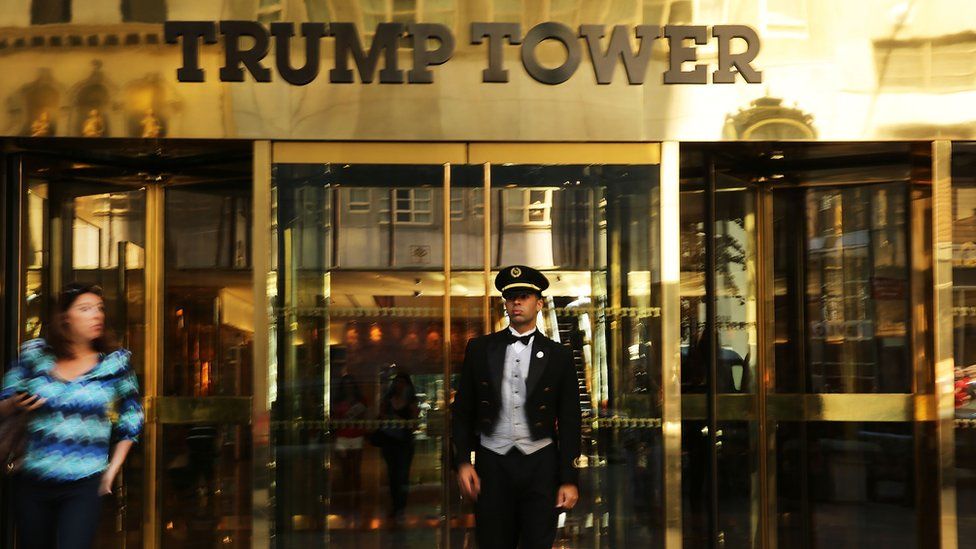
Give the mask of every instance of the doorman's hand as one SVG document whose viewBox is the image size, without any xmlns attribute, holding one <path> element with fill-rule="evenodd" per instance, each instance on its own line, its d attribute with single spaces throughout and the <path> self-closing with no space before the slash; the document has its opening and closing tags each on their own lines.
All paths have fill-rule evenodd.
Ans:
<svg viewBox="0 0 976 549">
<path fill-rule="evenodd" d="M 576 504 L 578 500 L 578 490 L 576 486 L 572 484 L 564 484 L 560 486 L 557 494 L 556 507 L 567 511 L 573 508 Z"/>
<path fill-rule="evenodd" d="M 480 492 L 480 479 L 474 467 L 470 464 L 463 464 L 459 466 L 458 475 L 458 482 L 461 493 L 472 501 L 476 501 Z"/>
</svg>

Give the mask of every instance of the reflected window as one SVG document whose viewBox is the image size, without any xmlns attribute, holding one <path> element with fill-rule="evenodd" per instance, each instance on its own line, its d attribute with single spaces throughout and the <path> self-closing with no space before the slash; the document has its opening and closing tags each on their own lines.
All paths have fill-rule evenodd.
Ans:
<svg viewBox="0 0 976 549">
<path fill-rule="evenodd" d="M 371 205 L 370 189 L 364 188 L 355 188 L 349 190 L 349 196 L 348 209 L 350 213 L 367 213 L 370 211 Z"/>
<path fill-rule="evenodd" d="M 970 32 L 927 39 L 899 40 L 880 40 L 875 42 L 874 47 L 875 66 L 881 85 L 887 88 L 907 91 L 918 90 L 940 90 L 969 89 L 976 81 L 976 39 Z"/>
<path fill-rule="evenodd" d="M 122 19 L 125 22 L 161 23 L 166 21 L 167 17 L 167 8 L 165 0 L 123 0 L 121 5 Z"/>
<path fill-rule="evenodd" d="M 483 194 L 481 189 L 471 189 L 451 188 L 451 220 L 463 220 L 467 215 L 473 217 L 483 217 Z"/>
<path fill-rule="evenodd" d="M 806 34 L 807 30 L 808 12 L 807 0 L 766 0 L 766 30 L 778 34 Z"/>
<path fill-rule="evenodd" d="M 31 25 L 63 23 L 67 23 L 71 21 L 71 0 L 33 0 L 31 4 Z"/>
<path fill-rule="evenodd" d="M 428 224 L 432 222 L 432 189 L 424 188 L 417 188 L 405 189 L 393 189 L 394 207 L 394 222 L 400 224 Z M 385 196 L 380 200 L 381 210 L 384 215 L 384 222 L 389 222 L 389 197 Z"/>
<path fill-rule="evenodd" d="M 505 202 L 505 224 L 510 225 L 533 226 L 547 227 L 551 225 L 551 215 L 553 195 L 552 189 L 545 189 L 534 188 L 530 189 L 513 189 L 507 190 L 502 194 Z"/>
<path fill-rule="evenodd" d="M 370 37 L 374 34 L 376 26 L 380 23 L 391 22 L 407 24 L 415 22 L 438 23 L 453 29 L 457 23 L 457 11 L 456 0 L 365 0 L 359 4 L 362 14 L 362 31 L 364 35 Z"/>
<path fill-rule="evenodd" d="M 264 24 L 283 20 L 284 5 L 282 0 L 258 0 L 257 11 L 256 9 L 257 20 Z"/>
</svg>

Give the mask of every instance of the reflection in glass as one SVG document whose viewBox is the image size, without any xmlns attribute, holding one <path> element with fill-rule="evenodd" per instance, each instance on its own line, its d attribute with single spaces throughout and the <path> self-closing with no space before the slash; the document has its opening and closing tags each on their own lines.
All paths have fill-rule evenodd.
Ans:
<svg viewBox="0 0 976 549">
<path fill-rule="evenodd" d="M 757 327 L 757 270 L 756 219 L 757 189 L 750 180 L 733 173 L 713 155 L 688 148 L 682 159 L 685 172 L 691 175 L 683 181 L 680 199 L 681 276 L 680 297 L 681 338 L 681 377 L 683 408 L 697 413 L 683 412 L 682 439 L 683 542 L 687 548 L 708 544 L 713 482 L 718 501 L 717 527 L 729 547 L 755 547 L 760 543 L 759 510 L 753 503 L 759 496 L 759 438 L 757 421 L 717 421 L 721 447 L 717 452 L 715 475 L 711 470 L 711 452 L 706 404 L 709 388 L 710 327 L 706 308 L 710 298 L 715 308 L 714 338 L 717 343 L 714 390 L 719 395 L 750 395 L 756 393 Z M 706 206 L 706 177 L 715 177 L 714 222 L 709 228 Z M 714 237 L 714 273 L 706 264 L 706 241 Z M 716 412 L 718 417 L 728 416 L 728 400 L 720 400 Z M 714 296 L 706 294 L 706 277 L 712 277 Z"/>
<path fill-rule="evenodd" d="M 274 186 L 273 246 L 277 249 L 274 328 L 278 355 L 271 373 L 272 441 L 275 467 L 274 504 L 275 535 L 286 544 L 310 541 L 332 545 L 436 546 L 441 536 L 443 492 L 442 478 L 445 324 L 443 316 L 444 276 L 443 166 L 297 164 L 276 166 Z M 470 197 L 452 193 L 452 205 L 461 216 Z M 461 326 L 451 325 L 451 335 L 465 333 Z"/>
<path fill-rule="evenodd" d="M 162 504 L 159 511 L 162 531 L 162 547 L 210 549 L 217 547 L 250 547 L 251 498 L 247 488 L 251 486 L 250 477 L 251 430 L 247 425 L 194 424 L 190 425 L 164 425 L 162 429 L 159 481 L 162 488 Z"/>
<path fill-rule="evenodd" d="M 917 547 L 918 543 L 915 474 L 916 450 L 914 426 L 902 423 L 779 422 L 776 427 L 776 446 L 778 450 L 776 465 L 777 504 L 779 509 L 778 542 L 782 547 Z M 932 440 L 934 430 L 927 426 L 918 433 L 927 440 Z M 932 459 L 930 455 L 922 453 L 923 459 Z"/>
<path fill-rule="evenodd" d="M 196 185 L 165 189 L 164 211 L 165 227 L 164 323 L 162 397 L 195 397 L 205 403 L 208 397 L 246 397 L 252 395 L 254 314 L 250 235 L 252 198 L 249 184 L 230 184 L 210 186 Z M 251 522 L 251 431 L 243 424 L 164 425 L 161 435 L 161 497 L 164 505 L 160 524 L 163 547 L 249 547 Z"/>
<path fill-rule="evenodd" d="M 952 259 L 953 307 L 953 355 L 955 363 L 955 415 L 957 419 L 955 433 L 956 488 L 958 535 L 961 544 L 976 537 L 976 425 L 966 420 L 976 419 L 976 147 L 968 143 L 953 143 L 952 174 L 952 234 L 953 238 Z"/>
<path fill-rule="evenodd" d="M 910 295 L 909 284 L 906 182 L 831 188 L 785 188 L 774 191 L 774 227 L 777 346 L 777 390 L 823 393 L 891 393 L 912 391 L 912 373 L 908 334 Z M 796 334 L 804 334 L 806 350 L 796 344 Z M 805 222 L 795 214 L 805 210 Z"/>
</svg>

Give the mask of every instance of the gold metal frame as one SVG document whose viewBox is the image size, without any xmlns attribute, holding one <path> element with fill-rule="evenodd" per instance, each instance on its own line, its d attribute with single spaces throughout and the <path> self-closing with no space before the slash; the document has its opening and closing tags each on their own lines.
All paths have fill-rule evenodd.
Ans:
<svg viewBox="0 0 976 549">
<path fill-rule="evenodd" d="M 665 549 L 679 549 L 683 546 L 682 533 L 682 490 L 681 465 L 682 409 L 680 343 L 680 193 L 680 154 L 678 142 L 669 141 L 661 144 L 660 157 L 660 239 L 659 248 L 661 255 L 661 341 L 663 404 L 662 414 L 664 499 Z"/>
<path fill-rule="evenodd" d="M 270 487 L 258 485 L 258 480 L 267 477 L 267 465 L 270 454 L 270 410 L 268 404 L 268 370 L 270 353 L 275 352 L 270 347 L 270 320 L 268 312 L 271 305 L 267 290 L 272 256 L 270 233 L 271 229 L 271 183 L 273 160 L 271 143 L 267 141 L 254 142 L 253 153 L 253 197 L 252 258 L 254 303 L 253 376 L 252 419 L 252 480 L 252 547 L 270 547 L 271 533 L 271 521 L 269 515 Z"/>
<path fill-rule="evenodd" d="M 934 340 L 932 361 L 935 369 L 935 398 L 936 427 L 939 459 L 938 484 L 941 522 L 940 527 L 940 548 L 945 549 L 955 549 L 959 546 L 957 523 L 957 509 L 955 479 L 954 395 L 954 372 L 952 312 L 952 255 L 953 235 L 952 230 L 951 141 L 935 141 L 931 148 L 932 166 L 932 218 L 933 290 L 933 322 L 931 328 Z"/>
<path fill-rule="evenodd" d="M 146 191 L 146 262 L 145 266 L 146 280 L 145 312 L 146 316 L 145 397 L 144 457 L 146 482 L 143 540 L 145 549 L 155 549 L 161 546 L 161 535 L 159 513 L 161 498 L 158 482 L 160 467 L 158 458 L 161 432 L 158 423 L 157 405 L 162 379 L 164 323 L 163 299 L 164 287 L 163 273 L 164 253 L 164 189 L 158 185 L 148 185 Z"/>
</svg>

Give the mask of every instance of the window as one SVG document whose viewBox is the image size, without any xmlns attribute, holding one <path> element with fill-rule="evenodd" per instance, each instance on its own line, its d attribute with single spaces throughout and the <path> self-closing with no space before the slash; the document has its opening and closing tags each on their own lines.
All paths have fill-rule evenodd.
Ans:
<svg viewBox="0 0 976 549">
<path fill-rule="evenodd" d="M 728 0 L 643 0 L 642 7 L 643 24 L 654 25 L 663 25 L 670 24 L 677 25 L 688 24 L 709 25 L 721 24 L 728 20 Z"/>
<path fill-rule="evenodd" d="M 306 0 L 305 2 L 307 19 L 313 22 L 326 22 L 331 20 L 330 14 L 327 3 L 327 0 Z"/>
<path fill-rule="evenodd" d="M 124 22 L 164 23 L 167 19 L 167 9 L 165 0 L 123 0 L 121 5 L 122 17 Z"/>
<path fill-rule="evenodd" d="M 384 22 L 394 22 L 406 24 L 415 22 L 434 23 L 440 23 L 453 30 L 456 26 L 456 19 L 457 15 L 456 0 L 365 0 L 361 3 L 363 26 L 362 31 L 365 37 L 372 37 L 377 24 Z"/>
<path fill-rule="evenodd" d="M 283 13 L 284 9 L 283 4 L 283 0 L 258 0 L 257 13 L 257 20 L 263 24 L 267 24 L 273 22 L 280 21 L 284 18 Z"/>
<path fill-rule="evenodd" d="M 62 23 L 68 23 L 71 19 L 71 4 L 70 0 L 33 0 L 31 6 L 31 24 L 36 25 Z"/>
<path fill-rule="evenodd" d="M 353 188 L 349 190 L 348 199 L 348 209 L 350 213 L 369 213 L 371 203 L 370 196 L 370 189 L 366 188 Z"/>
<path fill-rule="evenodd" d="M 926 90 L 937 90 L 942 91 L 964 89 L 968 89 L 976 83 L 976 36 L 972 33 L 961 34 L 928 39 L 900 40 L 886 40 L 874 42 L 874 53 L 876 69 L 881 86 L 909 91 Z"/>
<path fill-rule="evenodd" d="M 805 38 L 808 34 L 808 8 L 806 0 L 766 0 L 765 21 L 765 29 L 767 33 L 784 37 Z"/>
<path fill-rule="evenodd" d="M 477 217 L 483 216 L 483 201 L 481 189 L 473 189 L 469 190 L 460 188 L 451 188 L 451 220 L 463 220 L 466 216 L 466 211 L 468 216 Z"/>
<path fill-rule="evenodd" d="M 506 189 L 504 193 L 505 209 L 505 223 L 509 225 L 540 226 L 551 226 L 552 189 L 530 188 L 532 189 Z"/>
<path fill-rule="evenodd" d="M 433 194 L 430 188 L 415 188 L 405 189 L 399 188 L 392 191 L 394 199 L 394 221 L 398 224 L 428 224 L 433 222 L 432 198 Z M 380 200 L 382 218 L 382 222 L 389 222 L 389 197 L 385 197 Z"/>
<path fill-rule="evenodd" d="M 464 218 L 464 189 L 451 188 L 451 194 L 450 215 L 452 220 L 460 220 Z"/>
</svg>

